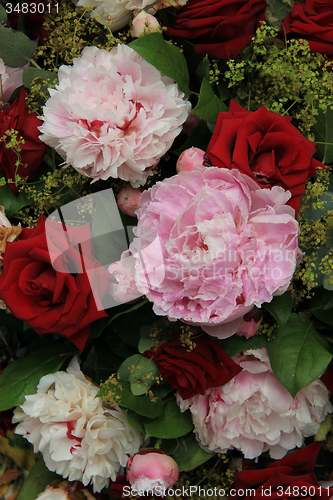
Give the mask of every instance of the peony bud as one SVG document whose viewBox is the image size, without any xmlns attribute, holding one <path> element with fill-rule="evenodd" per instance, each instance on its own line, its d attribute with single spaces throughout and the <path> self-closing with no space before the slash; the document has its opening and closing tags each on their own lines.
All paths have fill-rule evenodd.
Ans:
<svg viewBox="0 0 333 500">
<path fill-rule="evenodd" d="M 142 188 L 134 188 L 129 184 L 128 184 L 120 190 L 117 197 L 117 203 L 119 207 L 124 214 L 132 217 L 136 217 L 135 211 L 140 208 L 140 201 L 143 190 Z"/>
<path fill-rule="evenodd" d="M 129 251 L 124 251 L 120 260 L 115 262 L 109 266 L 108 271 L 114 279 L 114 283 L 110 284 L 109 293 L 116 302 L 123 304 L 139 298 L 142 294 L 137 288 L 135 282 L 134 274 L 135 260 Z"/>
<path fill-rule="evenodd" d="M 205 153 L 204 151 L 200 149 L 195 147 L 191 147 L 191 148 L 183 151 L 179 157 L 176 165 L 176 169 L 178 173 L 185 171 L 189 171 L 201 166 L 203 166 L 203 162 Z"/>
<path fill-rule="evenodd" d="M 255 335 L 261 323 L 263 315 L 262 311 L 255 307 L 250 311 L 244 315 L 242 322 L 235 333 L 239 336 L 245 336 L 247 339 Z"/>
<path fill-rule="evenodd" d="M 137 38 L 153 32 L 161 32 L 161 28 L 159 23 L 157 19 L 153 15 L 149 14 L 143 10 L 135 16 L 132 22 L 131 31 L 131 35 L 133 38 Z"/>
<path fill-rule="evenodd" d="M 127 478 L 133 489 L 139 491 L 154 490 L 155 487 L 170 488 L 175 484 L 178 479 L 179 474 L 178 465 L 172 458 L 161 451 L 156 449 L 149 448 L 141 451 L 131 456 L 127 463 Z"/>
<path fill-rule="evenodd" d="M 87 488 L 83 488 L 82 484 L 77 481 L 73 482 L 64 481 L 56 480 L 52 484 L 47 486 L 44 492 L 40 493 L 36 500 L 96 500 L 96 498 Z"/>
</svg>

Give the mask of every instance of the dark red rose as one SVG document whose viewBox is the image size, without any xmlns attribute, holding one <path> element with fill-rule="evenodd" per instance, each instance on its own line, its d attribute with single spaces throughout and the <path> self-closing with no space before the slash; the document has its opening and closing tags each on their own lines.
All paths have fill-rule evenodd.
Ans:
<svg viewBox="0 0 333 500">
<path fill-rule="evenodd" d="M 150 350 L 145 352 L 143 355 L 154 360 L 161 374 L 171 385 L 173 389 L 178 389 L 179 393 L 183 399 L 187 399 L 199 394 L 203 395 L 211 387 L 217 387 L 225 384 L 242 370 L 226 353 L 217 342 L 207 335 L 202 335 L 191 338 L 196 346 L 190 350 L 188 346 L 182 344 L 180 340 L 180 333 L 177 333 L 166 343 L 160 345 L 156 351 Z"/>
<path fill-rule="evenodd" d="M 283 22 L 283 26 L 281 32 L 281 37 L 287 35 L 288 38 L 298 38 L 307 40 L 311 51 L 318 52 L 331 58 L 333 57 L 333 17 L 332 0 L 307 0 L 303 3 L 295 2 L 294 6 Z"/>
<path fill-rule="evenodd" d="M 265 0 L 188 0 L 190 1 L 177 12 L 174 28 L 167 28 L 167 34 L 171 36 L 177 36 L 195 40 L 195 51 L 199 54 L 207 54 L 211 57 L 226 60 L 230 58 L 234 58 L 250 43 L 261 21 L 264 21 L 264 15 L 267 4 Z"/>
<path fill-rule="evenodd" d="M 36 113 L 30 113 L 25 106 L 25 97 L 27 93 L 27 89 L 22 89 L 18 98 L 13 102 L 9 108 L 3 109 L 0 113 L 0 172 L 5 178 L 14 194 L 16 194 L 18 189 L 15 183 L 15 175 L 17 174 L 23 178 L 33 179 L 39 166 L 46 152 L 46 145 L 38 138 L 40 133 L 37 127 L 42 125 L 42 121 L 38 118 Z M 7 148 L 6 146 L 12 137 L 4 134 L 9 130 L 18 131 L 17 140 L 23 139 L 24 143 L 19 146 L 21 150 L 17 152 L 14 148 Z M 18 167 L 15 165 L 18 160 L 20 162 Z"/>
<path fill-rule="evenodd" d="M 247 111 L 234 101 L 231 101 L 229 111 L 219 113 L 213 135 L 208 145 L 207 152 L 208 157 L 213 166 L 231 169 L 235 168 L 255 179 L 260 186 L 264 188 L 278 186 L 290 191 L 292 196 L 288 204 L 294 208 L 297 216 L 302 196 L 305 192 L 305 185 L 308 178 L 315 174 L 317 166 L 325 167 L 312 157 L 316 152 L 314 143 L 304 137 L 290 122 L 291 117 L 283 117 L 276 113 L 270 112 L 263 106 L 255 112 Z"/>
<path fill-rule="evenodd" d="M 232 498 L 239 500 L 250 497 L 259 500 L 263 500 L 269 498 L 271 500 L 300 498 L 318 500 L 331 497 L 326 488 L 320 488 L 318 481 L 314 472 L 314 468 L 319 451 L 321 447 L 321 443 L 314 443 L 303 448 L 288 455 L 282 459 L 275 461 L 268 465 L 266 469 L 254 470 L 244 470 L 236 472 L 236 481 L 230 488 L 234 490 Z M 250 493 L 251 488 L 254 492 Z"/>
<path fill-rule="evenodd" d="M 48 247 L 45 225 L 46 217 L 41 217 L 33 229 L 23 229 L 18 241 L 7 244 L 3 262 L 3 271 L 0 277 L 0 295 L 14 316 L 28 323 L 40 336 L 51 333 L 66 335 L 78 348 L 82 350 L 87 340 L 91 325 L 94 321 L 107 316 L 103 309 L 99 311 L 96 302 L 97 287 L 100 299 L 106 293 L 110 284 L 110 274 L 94 258 L 89 224 L 79 227 L 68 227 L 67 232 L 73 245 L 78 245 L 81 241 L 84 248 L 84 272 L 82 272 L 82 262 L 83 258 L 79 251 L 68 243 L 61 224 L 47 220 L 50 251 Z M 97 281 L 94 285 L 94 295 L 88 275 L 93 272 Z M 51 264 L 54 260 L 56 256 L 56 271 Z"/>
</svg>

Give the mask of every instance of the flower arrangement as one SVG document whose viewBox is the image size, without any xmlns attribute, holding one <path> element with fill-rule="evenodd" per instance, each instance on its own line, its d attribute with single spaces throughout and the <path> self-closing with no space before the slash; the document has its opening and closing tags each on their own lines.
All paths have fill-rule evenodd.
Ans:
<svg viewBox="0 0 333 500">
<path fill-rule="evenodd" d="M 96 500 L 143 497 L 282 498 L 331 498 L 333 494 L 332 349 L 333 269 L 333 141 L 332 9 L 329 0 L 77 0 L 28 2 L 0 0 L 0 276 L 0 500 Z"/>
</svg>

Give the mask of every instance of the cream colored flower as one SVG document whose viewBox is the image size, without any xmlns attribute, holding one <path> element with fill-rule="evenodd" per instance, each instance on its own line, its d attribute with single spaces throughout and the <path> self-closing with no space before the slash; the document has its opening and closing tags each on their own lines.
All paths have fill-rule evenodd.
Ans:
<svg viewBox="0 0 333 500">
<path fill-rule="evenodd" d="M 14 411 L 13 423 L 18 422 L 15 432 L 24 436 L 34 447 L 34 451 L 42 453 L 46 466 L 71 481 L 80 480 L 85 486 L 91 483 L 95 491 L 100 491 L 109 484 L 110 477 L 114 481 L 125 465 L 129 456 L 138 451 L 143 441 L 143 435 L 129 426 L 124 412 L 116 405 L 110 409 L 104 406 L 101 398 L 95 398 L 99 388 L 87 380 L 80 370 L 76 357 L 74 358 L 65 372 L 61 371 L 42 377 L 38 385 L 36 394 L 26 396 L 26 402 Z"/>
</svg>

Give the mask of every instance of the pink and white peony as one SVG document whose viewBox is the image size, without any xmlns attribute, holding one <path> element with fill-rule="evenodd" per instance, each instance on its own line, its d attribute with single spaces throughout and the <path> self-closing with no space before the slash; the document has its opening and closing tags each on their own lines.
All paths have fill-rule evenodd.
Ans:
<svg viewBox="0 0 333 500">
<path fill-rule="evenodd" d="M 294 273 L 299 252 L 297 241 L 299 226 L 294 217 L 294 210 L 286 204 L 291 194 L 280 187 L 261 189 L 254 180 L 236 170 L 201 167 L 172 177 L 159 182 L 141 195 L 141 208 L 137 211 L 138 221 L 135 238 L 129 249 L 136 259 L 135 279 L 138 290 L 154 303 L 154 312 L 158 315 L 167 315 L 170 320 L 180 319 L 186 323 L 200 325 L 207 333 L 222 338 L 232 335 L 241 324 L 243 316 L 255 306 L 260 307 L 263 302 L 270 302 L 274 296 L 283 294 L 287 289 Z"/>
<path fill-rule="evenodd" d="M 58 73 L 59 85 L 54 89 L 49 90 L 51 96 L 43 109 L 44 113 L 40 139 L 53 148 L 62 156 L 68 165 L 72 165 L 78 172 L 95 180 L 112 177 L 130 181 L 134 188 L 144 184 L 151 170 L 172 145 L 174 139 L 180 132 L 190 110 L 190 104 L 173 80 L 165 76 L 127 45 L 119 45 L 109 52 L 93 46 L 84 49 L 80 58 L 75 58 L 72 66 L 61 66 Z"/>
<path fill-rule="evenodd" d="M 232 359 L 244 369 L 225 385 L 208 389 L 205 395 L 197 395 L 190 399 L 184 401 L 178 394 L 178 402 L 182 411 L 190 408 L 195 428 L 196 435 L 201 447 L 207 451 L 224 453 L 229 449 L 237 449 L 243 452 L 245 458 L 252 459 L 269 450 L 271 458 L 280 459 L 291 449 L 302 446 L 305 437 L 316 434 L 327 413 L 333 412 L 333 408 L 329 400 L 330 393 L 322 382 L 318 379 L 298 392 L 294 400 L 284 385 L 277 380 L 271 368 L 266 348 L 251 350 L 239 354 Z"/>
<path fill-rule="evenodd" d="M 128 425 L 125 413 L 116 405 L 106 407 L 101 399 L 95 397 L 99 389 L 96 385 L 88 381 L 80 370 L 75 357 L 65 372 L 61 371 L 42 377 L 37 387 L 37 393 L 33 395 L 27 395 L 25 403 L 14 411 L 13 423 L 18 423 L 15 432 L 25 437 L 34 447 L 35 452 L 41 452 L 47 468 L 72 481 L 79 480 L 86 486 L 91 483 L 95 492 L 109 485 L 110 477 L 113 482 L 126 464 L 128 457 L 138 451 L 143 441 L 143 435 Z"/>
<path fill-rule="evenodd" d="M 17 68 L 13 68 L 5 65 L 2 59 L 0 57 L 0 108 L 5 105 L 8 101 L 11 95 L 15 89 L 23 85 L 23 69 L 29 66 L 29 61 L 25 66 Z"/>
<path fill-rule="evenodd" d="M 116 31 L 124 27 L 130 20 L 135 12 L 142 9 L 150 9 L 153 13 L 162 8 L 166 8 L 171 6 L 178 7 L 185 5 L 188 0 L 72 0 L 79 7 L 85 8 L 90 7 L 93 9 L 89 16 L 95 19 L 102 24 L 109 24 L 113 32 Z"/>
<path fill-rule="evenodd" d="M 141 491 L 150 492 L 155 490 L 155 488 L 169 489 L 177 482 L 179 475 L 179 471 L 178 466 L 174 459 L 163 452 L 162 451 L 148 448 L 141 451 L 129 458 L 127 465 L 127 480 L 136 491 Z"/>
</svg>

